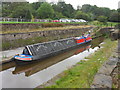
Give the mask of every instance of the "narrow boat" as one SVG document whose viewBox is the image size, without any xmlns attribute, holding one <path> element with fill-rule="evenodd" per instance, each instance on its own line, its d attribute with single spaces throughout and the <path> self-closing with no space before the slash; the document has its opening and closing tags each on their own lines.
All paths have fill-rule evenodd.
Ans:
<svg viewBox="0 0 120 90">
<path fill-rule="evenodd" d="M 55 55 L 69 49 L 77 46 L 81 44 L 86 43 L 92 40 L 90 34 L 87 34 L 89 35 L 79 37 L 63 39 L 59 40 L 46 42 L 42 43 L 39 43 L 31 45 L 27 45 L 23 51 L 23 52 L 22 54 L 18 54 L 13 57 L 13 58 L 17 64 L 21 64 L 23 61 L 23 63 L 27 63 L 33 61 L 39 60 Z"/>
<path fill-rule="evenodd" d="M 85 43 L 91 41 L 92 39 L 90 35 L 91 34 L 87 34 L 87 35 L 79 37 L 75 37 L 75 38 L 77 45 Z"/>
<path fill-rule="evenodd" d="M 81 45 L 80 47 L 76 47 L 75 49 L 69 50 L 69 52 L 65 52 L 55 56 L 56 57 L 53 57 L 47 58 L 43 60 L 40 62 L 39 61 L 37 62 L 26 65 L 22 66 L 24 65 L 20 66 L 16 66 L 13 72 L 11 73 L 15 74 L 24 73 L 25 71 L 25 76 L 27 76 L 27 77 L 32 75 L 44 69 L 57 63 L 66 59 L 67 59 L 67 58 L 80 53 L 81 52 L 85 51 L 85 50 L 90 48 L 91 45 L 88 43 L 86 44 L 83 45 L 85 46 Z"/>
</svg>

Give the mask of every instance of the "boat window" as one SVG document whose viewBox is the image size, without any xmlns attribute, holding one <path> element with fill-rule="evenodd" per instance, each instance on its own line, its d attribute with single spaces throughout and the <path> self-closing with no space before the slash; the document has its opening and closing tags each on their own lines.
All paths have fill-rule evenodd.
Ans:
<svg viewBox="0 0 120 90">
<path fill-rule="evenodd" d="M 23 54 L 30 55 L 29 51 L 26 49 L 24 49 L 23 52 Z"/>
</svg>

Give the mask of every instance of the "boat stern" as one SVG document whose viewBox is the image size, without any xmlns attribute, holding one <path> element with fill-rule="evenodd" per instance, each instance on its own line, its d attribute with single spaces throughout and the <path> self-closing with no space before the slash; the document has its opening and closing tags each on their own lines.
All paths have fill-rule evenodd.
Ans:
<svg viewBox="0 0 120 90">
<path fill-rule="evenodd" d="M 90 35 L 89 33 L 86 37 L 86 42 L 88 42 L 92 40 L 91 36 Z"/>
<path fill-rule="evenodd" d="M 17 54 L 19 55 L 15 55 L 14 58 L 15 60 L 24 61 L 31 61 L 32 60 L 32 56 L 31 55 L 21 54 Z"/>
</svg>

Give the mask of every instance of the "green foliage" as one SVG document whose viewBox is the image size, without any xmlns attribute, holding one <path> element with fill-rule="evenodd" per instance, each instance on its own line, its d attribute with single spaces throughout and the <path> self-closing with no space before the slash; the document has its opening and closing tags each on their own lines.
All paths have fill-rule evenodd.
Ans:
<svg viewBox="0 0 120 90">
<path fill-rule="evenodd" d="M 50 4 L 46 2 L 45 2 L 38 8 L 37 13 L 37 17 L 40 18 L 44 19 L 47 18 L 53 18 L 54 14 L 54 10 Z"/>
<path fill-rule="evenodd" d="M 117 25 L 119 23 L 115 22 L 107 22 L 103 23 L 105 22 L 95 21 L 91 21 L 93 22 L 89 22 L 88 25 L 90 24 L 91 25 L 95 25 L 99 27 L 113 27 Z"/>
<path fill-rule="evenodd" d="M 0 23 L 5 24 L 37 24 L 50 23 L 56 23 L 69 24 L 75 24 L 86 25 L 86 23 L 82 22 L 0 22 Z M 50 19 L 49 19 L 50 21 L 52 20 Z"/>
<path fill-rule="evenodd" d="M 115 27 L 116 29 L 120 29 L 120 24 L 116 24 Z"/>
<path fill-rule="evenodd" d="M 97 7 L 95 4 L 94 6 L 87 4 L 85 4 L 83 5 L 81 10 L 86 13 L 92 13 L 94 21 L 95 19 L 96 21 L 97 17 L 102 16 L 108 17 L 109 18 L 112 11 L 108 8 L 103 7 L 105 8 L 101 7 Z"/>
<path fill-rule="evenodd" d="M 75 10 L 71 4 L 67 4 L 64 2 L 59 2 L 56 4 L 50 4 L 46 2 L 37 2 L 33 3 L 21 2 L 12 2 L 14 3 L 8 2 L 3 2 L 2 5 L 2 14 L 0 13 L 2 17 L 10 17 L 14 18 L 31 19 L 33 16 L 36 20 L 37 18 L 44 19 L 48 18 L 52 19 L 69 18 L 79 18 L 84 19 L 88 21 L 94 20 L 98 20 L 98 17 L 101 16 L 107 17 L 107 21 L 110 20 L 108 21 L 115 22 L 120 22 L 120 18 L 119 20 L 120 14 L 120 9 L 115 10 L 111 10 L 108 8 L 102 7 L 98 7 L 95 5 L 93 6 L 88 4 L 84 4 L 82 7 L 77 10 Z"/>
<path fill-rule="evenodd" d="M 75 15 L 75 18 L 78 19 L 83 19 L 89 21 L 90 19 L 89 15 L 80 11 L 77 11 Z"/>
<path fill-rule="evenodd" d="M 9 17 L 13 12 L 16 8 L 22 4 L 22 5 L 26 3 L 13 2 L 15 3 L 7 2 L 3 2 L 2 5 L 2 17 Z"/>
<path fill-rule="evenodd" d="M 89 12 L 91 12 L 91 6 L 92 5 L 86 4 L 82 6 L 81 10 L 86 13 Z"/>
<path fill-rule="evenodd" d="M 2 6 L 0 4 L 0 17 L 2 17 Z"/>
<path fill-rule="evenodd" d="M 120 13 L 120 8 L 119 9 L 118 7 L 117 12 Z"/>
<path fill-rule="evenodd" d="M 38 43 L 42 42 L 46 39 L 45 38 L 39 37 L 32 37 L 34 38 L 25 39 L 21 39 L 10 41 L 6 41 L 8 42 L 4 41 L 2 43 L 2 49 L 5 50 L 6 50 L 14 48 L 21 47 L 27 45 Z"/>
<path fill-rule="evenodd" d="M 2 14 L 3 18 L 4 16 L 16 18 L 29 19 L 31 19 L 31 15 L 30 6 L 28 3 L 24 2 L 17 2 L 9 3 L 11 2 L 7 2 L 2 4 L 3 5 L 2 8 Z"/>
<path fill-rule="evenodd" d="M 60 12 L 55 12 L 54 19 L 67 18 L 64 16 L 62 16 L 64 15 Z"/>
<path fill-rule="evenodd" d="M 111 13 L 109 20 L 113 22 L 120 22 L 120 12 L 115 12 Z"/>
<path fill-rule="evenodd" d="M 107 22 L 107 17 L 103 16 L 99 16 L 97 19 L 98 21 L 103 22 Z"/>
<path fill-rule="evenodd" d="M 12 43 L 6 42 L 2 42 L 2 50 L 6 50 L 10 49 L 12 45 L 10 44 Z"/>
<path fill-rule="evenodd" d="M 19 18 L 17 17 L 24 19 L 31 19 L 32 18 L 31 13 L 29 7 L 29 5 L 27 4 L 23 6 L 18 6 L 15 10 L 14 12 L 13 10 L 12 17 L 15 18 Z"/>
<path fill-rule="evenodd" d="M 42 2 L 35 2 L 31 4 L 31 5 L 34 10 L 36 10 L 44 3 Z"/>
<path fill-rule="evenodd" d="M 55 4 L 51 6 L 54 8 L 55 12 L 59 12 L 60 13 L 64 16 L 69 18 L 73 18 L 74 17 L 74 13 L 75 11 L 72 5 L 71 4 L 67 4 L 64 2 L 58 2 L 57 5 Z"/>
<path fill-rule="evenodd" d="M 109 57 L 112 53 L 112 51 L 115 47 L 116 49 L 117 44 L 116 42 L 112 42 L 112 41 L 108 39 L 104 41 L 107 42 L 102 46 L 105 48 L 102 48 L 90 56 L 89 55 L 89 60 L 87 61 L 82 61 L 72 68 L 68 70 L 65 71 L 64 74 L 65 72 L 64 76 L 63 76 L 58 80 L 57 80 L 55 85 L 46 87 L 49 88 L 90 88 L 90 86 L 92 83 L 94 77 L 98 70 L 101 66 Z"/>
</svg>

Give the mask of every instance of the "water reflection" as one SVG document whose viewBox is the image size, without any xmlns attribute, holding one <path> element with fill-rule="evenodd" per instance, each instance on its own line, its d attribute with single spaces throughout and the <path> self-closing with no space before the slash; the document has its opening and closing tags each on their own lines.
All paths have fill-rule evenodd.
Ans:
<svg viewBox="0 0 120 90">
<path fill-rule="evenodd" d="M 0 72 L 6 70 L 10 68 L 15 67 L 15 62 L 11 61 L 13 62 L 6 63 L 2 65 L 0 65 Z"/>
<path fill-rule="evenodd" d="M 15 74 L 19 74 L 23 72 L 25 72 L 25 76 L 27 76 L 27 77 L 32 75 L 40 71 L 41 70 L 42 70 L 48 67 L 61 61 L 64 60 L 69 57 L 80 53 L 81 52 L 85 51 L 85 50 L 90 48 L 91 44 L 90 46 L 90 43 L 86 44 L 85 44 L 76 48 L 72 50 L 70 50 L 68 51 L 53 57 L 52 57 L 42 60 L 39 62 L 34 63 L 22 66 L 16 66 L 14 71 L 11 73 Z"/>
<path fill-rule="evenodd" d="M 73 65 L 74 65 L 78 62 L 86 57 L 92 53 L 94 53 L 98 48 L 100 43 L 103 42 L 104 38 L 100 37 L 95 39 L 90 43 L 85 44 L 78 47 L 70 50 L 66 52 L 60 54 L 53 57 L 48 58 L 41 61 L 40 61 L 26 65 L 22 66 L 15 66 L 14 62 L 8 63 L 3 65 L 4 68 L 2 68 L 3 71 L 1 72 L 2 76 L 2 82 L 3 88 L 21 88 L 19 87 L 26 88 L 33 88 L 37 86 L 46 82 L 58 74 L 62 72 Z M 8 82 L 11 81 L 13 82 Z"/>
<path fill-rule="evenodd" d="M 99 47 L 100 49 L 100 45 L 98 45 L 104 41 L 104 37 L 98 37 L 100 38 L 95 38 L 91 43 L 91 48 L 94 49 L 95 47 Z"/>
<path fill-rule="evenodd" d="M 44 60 L 43 60 L 33 63 L 23 66 L 15 66 L 15 63 L 13 62 L 7 63 L 2 65 L 0 71 L 3 71 L 13 67 L 15 67 L 15 70 L 11 73 L 16 74 L 21 73 L 22 72 L 26 72 L 30 70 L 28 69 L 32 70 L 34 67 L 34 69 L 38 66 L 40 67 L 37 67 L 41 69 L 39 70 L 41 70 L 50 66 L 58 62 L 60 62 L 60 61 L 65 59 L 75 54 L 75 55 L 82 52 L 87 49 L 89 53 L 89 48 L 95 49 L 93 48 L 98 47 L 100 48 L 100 45 L 99 44 L 103 42 L 104 38 L 105 37 L 100 37 L 98 38 L 97 38 L 92 41 L 90 41 L 92 42 L 87 44 L 81 45 L 78 47 L 74 49 L 67 52 L 65 52 L 56 56 L 48 58 Z M 25 75 L 28 76 L 30 75 Z"/>
<path fill-rule="evenodd" d="M 25 76 L 27 76 L 27 77 L 32 75 L 40 71 L 41 70 L 42 70 L 48 67 L 61 61 L 66 59 L 67 58 L 71 56 L 76 55 L 86 50 L 88 50 L 88 53 L 90 48 L 91 48 L 95 49 L 93 48 L 98 47 L 100 48 L 99 44 L 103 42 L 104 38 L 102 37 L 94 39 L 91 43 L 83 44 L 85 45 L 80 45 L 80 46 L 75 48 L 75 49 L 65 52 L 56 56 L 45 59 L 34 63 L 22 66 L 16 66 L 14 71 L 11 73 L 15 74 L 19 74 L 25 72 Z"/>
</svg>

